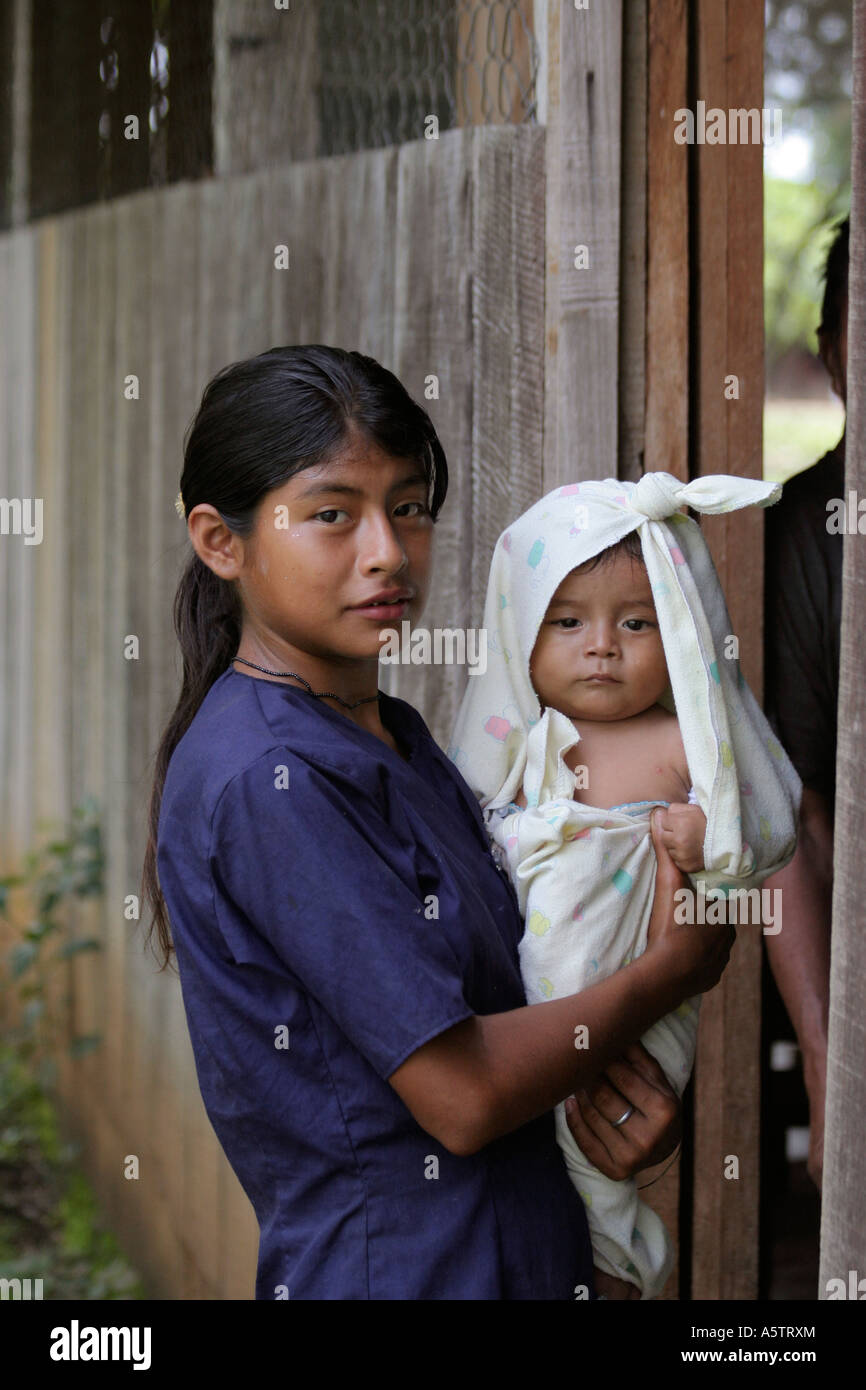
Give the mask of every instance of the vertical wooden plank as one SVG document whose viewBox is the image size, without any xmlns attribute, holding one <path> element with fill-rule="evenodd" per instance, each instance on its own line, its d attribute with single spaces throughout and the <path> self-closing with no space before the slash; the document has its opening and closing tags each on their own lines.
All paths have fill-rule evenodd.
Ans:
<svg viewBox="0 0 866 1390">
<path fill-rule="evenodd" d="M 106 669 L 104 596 L 106 584 L 105 514 L 110 454 L 103 403 L 105 379 L 110 369 L 111 250 L 113 242 L 113 212 L 104 204 L 81 213 L 81 257 L 77 268 L 81 281 L 82 299 L 77 366 L 73 373 L 74 406 L 78 419 L 76 438 L 81 454 L 75 463 L 80 485 L 73 495 L 73 543 L 79 549 L 75 565 L 82 600 L 73 634 L 80 657 L 77 667 L 80 720 L 74 735 L 81 744 L 78 783 L 74 790 L 74 805 L 92 796 L 104 815 L 105 746 L 104 741 Z M 96 1136 L 92 1163 L 101 1180 L 105 1179 L 109 1157 L 100 1144 L 96 1116 L 109 1067 L 105 1057 L 112 1041 L 104 1036 L 104 957 L 101 953 L 80 955 L 72 959 L 73 1028 L 76 1035 L 102 1035 L 103 1041 L 99 1049 L 73 1061 L 68 1080 L 77 1090 L 78 1123 Z M 75 934 L 101 940 L 104 902 L 91 899 L 75 904 Z"/>
<path fill-rule="evenodd" d="M 287 10 L 261 4 L 256 0 L 213 0 L 213 173 L 222 176 L 315 157 L 319 149 L 318 58 L 318 0 L 295 0 Z"/>
<path fill-rule="evenodd" d="M 205 383 L 196 378 L 194 344 L 198 307 L 197 246 L 188 229 L 198 221 L 199 185 L 185 183 L 166 189 L 162 197 L 162 215 L 153 245 L 155 326 L 151 341 L 151 371 L 161 408 L 152 418 L 151 561 L 151 655 L 149 661 L 150 750 L 154 757 L 162 730 L 175 706 L 180 687 L 180 655 L 171 617 L 174 595 L 189 549 L 186 528 L 175 512 L 174 501 L 182 468 L 182 440 Z M 194 1066 L 179 981 L 174 964 L 155 976 L 155 990 L 163 997 L 161 1070 L 155 1078 L 160 1103 L 156 1119 L 161 1184 L 174 1242 L 170 1268 L 159 1271 L 165 1297 L 188 1297 L 184 1274 L 192 1232 L 187 1202 L 186 1137 L 188 1125 L 208 1126 L 200 1097 L 194 1110 L 184 1104 L 184 1095 L 195 1084 Z M 158 968 L 150 950 L 142 962 L 150 974 Z M 129 937 L 127 950 L 141 950 L 138 930 Z M 174 351 L 166 352 L 166 335 L 172 340 Z M 141 864 L 134 862 L 135 874 L 140 874 Z"/>
<path fill-rule="evenodd" d="M 269 230 L 260 253 L 271 277 L 271 345 L 318 341 L 318 308 L 327 292 L 326 281 L 335 271 L 333 264 L 326 264 L 329 233 L 317 215 L 325 197 L 326 176 L 323 162 L 315 161 L 273 169 L 265 191 L 264 224 Z M 285 244 L 290 252 L 288 269 L 275 269 L 275 247 Z M 330 165 L 341 171 L 344 165 Z"/>
<path fill-rule="evenodd" d="M 32 652 L 34 625 L 34 582 L 42 546 L 26 543 L 26 537 L 12 529 L 0 541 L 7 554 L 7 646 L 8 664 L 4 674 L 4 687 L 8 701 L 8 728 L 7 761 L 10 804 L 16 811 L 6 824 L 6 851 L 15 859 L 32 844 L 35 829 L 32 751 L 35 732 L 32 717 L 33 685 Z M 5 336 L 6 398 L 4 416 L 6 451 L 5 497 L 22 507 L 9 512 L 9 528 L 25 525 L 24 499 L 34 499 L 35 401 L 36 372 L 34 366 L 35 250 L 32 235 L 24 228 L 8 234 Z"/>
<path fill-rule="evenodd" d="M 98 383 L 100 418 L 108 456 L 104 511 L 106 561 L 102 594 L 104 667 L 107 691 L 102 734 L 105 766 L 103 798 L 106 865 L 103 938 L 105 1002 L 103 1024 L 107 1065 L 100 1101 L 104 1132 L 108 1130 L 105 1183 L 106 1198 L 119 1229 L 129 1236 L 136 1223 L 130 1222 L 129 1205 L 136 1200 L 141 1183 L 121 1178 L 125 1155 L 136 1152 L 134 1099 L 130 1094 L 130 1046 L 132 1023 L 128 953 L 133 925 L 124 915 L 125 900 L 137 888 L 131 878 L 131 860 L 127 829 L 128 781 L 129 777 L 127 732 L 129 694 L 123 641 L 129 630 L 127 603 L 130 548 L 129 479 L 137 464 L 130 433 L 132 415 L 123 395 L 123 377 L 132 367 L 128 365 L 127 292 L 129 270 L 123 238 L 128 229 L 121 202 L 112 202 L 109 242 L 104 247 L 100 273 L 109 297 L 103 308 L 110 347 Z"/>
<path fill-rule="evenodd" d="M 148 714 L 149 616 L 151 601 L 147 564 L 149 536 L 148 479 L 152 444 L 150 418 L 153 387 L 150 342 L 152 327 L 151 281 L 154 196 L 146 191 L 117 201 L 118 308 L 117 347 L 111 386 L 118 403 L 118 430 L 122 433 L 127 457 L 124 530 L 127 550 L 120 613 L 120 645 L 111 657 L 112 680 L 125 689 L 125 704 L 122 734 L 124 762 L 124 825 L 126 841 L 126 893 L 136 892 L 144 848 L 150 758 Z M 123 1182 L 128 1226 L 137 1250 L 151 1253 L 143 1265 L 146 1271 L 156 1263 L 155 1252 L 165 1247 L 159 1159 L 152 1141 L 152 1118 L 158 1103 L 151 1067 L 154 1019 L 159 1017 L 158 982 L 140 951 L 126 947 L 126 1051 L 123 1063 L 126 1105 L 114 1123 L 118 1133 L 127 1137 L 117 1162 L 130 1153 L 139 1157 L 140 1179 Z M 137 397 L 126 384 L 133 378 L 137 381 Z"/>
<path fill-rule="evenodd" d="M 687 104 L 687 19 L 684 0 L 648 0 L 643 13 L 647 25 L 644 68 L 646 164 L 645 200 L 636 189 L 630 193 L 646 216 L 645 331 L 645 410 L 642 470 L 636 463 L 634 444 L 641 439 L 634 409 L 629 435 L 621 440 L 623 475 L 635 480 L 644 471 L 662 469 L 686 480 L 688 475 L 689 354 L 688 255 L 688 148 L 674 143 L 674 112 Z M 677 1298 L 680 1277 L 679 1216 L 682 1159 L 678 1157 L 669 1169 L 640 1176 L 639 1182 L 652 1182 L 642 1196 L 662 1218 L 677 1246 L 677 1260 L 660 1298 L 665 1300 Z M 632 314 L 631 333 L 636 326 L 640 290 L 632 287 L 642 279 L 639 271 L 631 273 L 628 303 Z M 625 403 L 626 379 L 621 400 Z M 637 67 L 637 53 L 630 60 Z"/>
<path fill-rule="evenodd" d="M 544 491 L 573 480 L 616 474 L 618 446 L 618 379 L 622 7 L 618 0 L 581 11 L 567 4 L 547 6 L 548 57 L 546 350 Z"/>
<path fill-rule="evenodd" d="M 543 294 L 544 246 L 544 131 L 536 126 L 480 129 L 474 141 L 473 194 L 472 302 L 473 342 L 471 609 L 477 627 L 483 613 L 491 557 L 498 536 L 509 523 L 543 494 L 544 317 Z M 458 681 L 461 697 L 466 678 L 465 670 Z"/>
<path fill-rule="evenodd" d="M 0 869 L 10 871 L 15 866 L 11 841 L 11 823 L 13 819 L 11 796 L 11 671 L 13 656 L 5 639 L 0 645 L 0 786 L 3 790 L 0 800 Z M 13 493 L 10 477 L 9 443 L 6 423 L 8 419 L 9 373 L 8 363 L 12 347 L 11 334 L 0 334 L 0 497 L 11 497 Z M 0 547 L 0 618 L 4 634 L 11 632 L 11 547 L 4 542 Z M 0 238 L 0 293 L 4 307 L 10 303 L 11 255 L 11 238 L 5 235 Z"/>
<path fill-rule="evenodd" d="M 761 475 L 761 415 L 763 396 L 763 244 L 762 145 L 700 144 L 697 149 L 698 262 L 696 292 L 698 350 L 696 472 Z M 760 979 L 762 947 L 760 933 L 740 928 L 736 948 L 720 985 L 704 998 L 699 1032 L 695 1088 L 694 1231 L 692 1298 L 755 1298 L 758 1271 Z M 697 1 L 697 92 L 708 108 L 762 108 L 763 9 L 749 0 Z M 753 595 L 762 591 L 762 516 L 745 511 L 737 519 L 707 518 L 704 529 L 728 602 L 747 680 L 760 699 L 760 620 L 755 613 Z M 732 373 L 739 378 L 739 399 L 725 398 L 725 378 Z M 724 1178 L 727 1155 L 739 1158 L 739 1179 Z"/>
<path fill-rule="evenodd" d="M 467 520 L 471 516 L 472 332 L 470 317 L 472 266 L 472 145 L 479 128 L 447 131 L 436 141 L 417 141 L 400 147 L 398 172 L 394 371 L 410 393 L 424 404 L 436 427 L 449 463 L 449 492 L 440 520 L 436 523 L 434 566 L 423 620 L 425 628 L 467 626 L 473 621 L 470 605 L 472 566 Z M 434 737 L 451 728 L 458 704 L 455 684 L 447 680 L 447 667 L 387 667 L 390 692 L 416 705 L 431 722 Z M 439 400 L 424 399 L 424 380 L 430 374 L 439 378 Z M 420 286 L 431 286 L 425 313 L 418 312 Z"/>
<path fill-rule="evenodd" d="M 866 572 L 861 534 L 844 536 L 836 828 L 828 1042 L 827 1099 L 818 1298 L 825 1299 L 834 1287 L 827 1282 L 841 1278 L 848 1292 L 851 1269 L 862 1279 L 866 1261 L 866 1239 L 863 1117 L 866 1112 L 866 1034 L 861 988 L 866 966 L 862 900 L 862 862 L 866 820 L 862 774 L 862 731 L 864 724 L 864 670 L 863 615 L 866 608 Z M 852 182 L 847 387 L 846 498 L 866 494 L 866 427 L 863 386 L 866 369 L 866 275 L 866 81 L 866 6 L 859 0 L 854 7 Z"/>
<path fill-rule="evenodd" d="M 303 214 L 304 259 L 309 259 L 315 246 L 322 258 L 321 293 L 313 307 L 318 323 L 319 341 L 371 355 L 390 369 L 393 348 L 395 263 L 398 252 L 397 203 L 398 153 L 395 147 L 336 157 L 329 175 L 320 185 L 319 203 Z"/>
<path fill-rule="evenodd" d="M 648 183 L 647 192 L 647 281 L 645 470 L 664 470 L 688 480 L 689 342 L 688 290 L 689 280 L 688 146 L 674 141 L 674 112 L 687 106 L 687 18 L 684 0 L 649 0 L 648 103 L 647 130 Z M 724 295 L 724 281 L 717 293 Z"/>
<path fill-rule="evenodd" d="M 166 359 L 172 363 L 174 354 L 165 351 L 173 340 L 178 308 L 167 297 L 173 251 L 170 235 L 178 232 L 177 224 L 168 220 L 169 198 L 148 197 L 147 216 L 150 221 L 149 261 L 145 261 L 149 299 L 148 337 L 141 342 L 148 385 L 141 391 L 149 444 L 142 473 L 144 486 L 142 501 L 145 541 L 140 551 L 136 582 L 142 593 L 142 655 L 135 674 L 141 686 L 146 742 L 141 797 L 141 828 L 133 859 L 137 878 L 141 870 L 148 833 L 146 819 L 152 781 L 152 768 L 161 726 L 164 667 L 176 644 L 164 645 L 165 621 L 154 600 L 161 594 L 162 549 L 169 525 L 180 522 L 163 489 L 164 392 Z M 156 973 L 148 956 L 139 957 L 146 979 L 146 1012 L 140 1026 L 147 1029 L 147 1087 L 151 1105 L 147 1141 L 153 1173 L 149 1206 L 154 1218 L 149 1238 L 152 1260 L 163 1273 L 177 1266 L 179 1233 L 176 1212 L 182 1208 L 181 1146 L 176 1103 L 172 1103 L 174 1059 L 170 1051 L 169 1016 L 179 1001 L 164 975 Z"/>
<path fill-rule="evenodd" d="M 648 116 L 648 0 L 632 0 L 623 9 L 622 148 L 622 225 L 620 255 L 619 415 L 619 478 L 637 482 L 644 469 L 647 374 L 646 318 L 647 314 L 647 245 L 649 229 L 647 216 Z"/>
<path fill-rule="evenodd" d="M 34 749 L 35 817 L 65 819 L 68 805 L 68 786 L 66 776 L 64 713 L 68 698 L 65 683 L 56 673 L 68 670 L 68 496 L 62 423 L 65 418 L 69 365 L 63 334 L 65 299 L 69 284 L 68 244 L 56 219 L 46 219 L 35 228 L 38 290 L 37 347 L 37 495 L 43 498 L 44 535 L 37 581 L 36 610 L 38 616 L 34 638 L 34 723 L 38 733 Z"/>
<path fill-rule="evenodd" d="M 11 28 L 11 89 L 8 96 L 11 106 L 10 115 L 9 170 L 10 174 L 9 199 L 10 225 L 21 225 L 27 220 L 29 207 L 29 169 L 32 55 L 31 48 L 31 0 L 14 0 L 7 23 Z"/>
</svg>

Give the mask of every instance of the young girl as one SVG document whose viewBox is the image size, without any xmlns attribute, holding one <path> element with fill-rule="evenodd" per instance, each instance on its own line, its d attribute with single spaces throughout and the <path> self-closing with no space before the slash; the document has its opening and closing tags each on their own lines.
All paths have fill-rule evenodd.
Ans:
<svg viewBox="0 0 866 1390">
<path fill-rule="evenodd" d="M 673 922 L 673 894 L 682 877 L 662 845 L 650 946 L 642 958 L 575 998 L 527 1007 L 517 955 L 522 926 L 512 887 L 493 861 L 478 803 L 412 706 L 377 689 L 383 630 L 423 609 L 432 555 L 433 524 L 446 496 L 447 461 L 430 419 L 390 371 L 362 354 L 315 344 L 281 347 L 224 367 L 208 384 L 185 444 L 180 502 L 191 546 L 175 599 L 175 623 L 183 657 L 183 684 L 157 753 L 144 881 L 160 948 L 176 955 L 202 1099 L 224 1151 L 255 1209 L 261 1230 L 256 1290 L 258 1300 L 592 1299 L 592 1254 L 584 1207 L 562 1168 L 551 1111 L 573 1091 L 611 1074 L 639 1112 L 621 1150 L 631 1173 L 667 1154 L 673 1101 L 656 1061 L 633 1046 L 651 1023 L 719 978 L 732 942 L 727 924 L 695 934 Z M 597 1094 L 602 1120 L 597 1162 L 616 1144 L 606 1082 Z M 574 1052 L 568 1035 L 587 1015 L 593 1020 L 594 1054 Z M 591 1147 L 595 1138 L 576 1113 L 571 1122 Z M 423 914 L 430 893 L 439 905 L 435 921 Z"/>
<path fill-rule="evenodd" d="M 678 867 L 721 891 L 755 884 L 794 855 L 800 782 L 739 672 L 735 639 L 712 561 L 697 525 L 676 510 L 684 504 L 713 513 L 777 500 L 780 486 L 716 476 L 682 486 L 672 475 L 654 473 L 636 485 L 609 479 L 561 487 L 540 500 L 500 537 L 493 556 L 485 613 L 488 643 L 487 672 L 470 679 L 448 752 L 481 801 L 488 832 L 517 890 L 525 928 L 519 952 L 528 1001 L 551 1000 L 604 978 L 644 952 L 656 870 L 650 827 L 652 808 L 662 806 L 662 840 Z M 556 1132 L 570 1174 L 587 1207 L 599 1287 L 613 1297 L 656 1297 L 670 1273 L 674 1250 L 661 1220 L 638 1196 L 635 1181 L 616 1182 L 599 1173 L 576 1144 L 559 1105 Z M 652 1026 L 642 1039 L 680 1095 L 693 1065 L 698 999 L 690 999 Z M 575 1028 L 574 1047 L 593 1049 L 591 1030 Z M 616 1124 L 627 1124 L 631 1111 L 626 1104 Z"/>
</svg>

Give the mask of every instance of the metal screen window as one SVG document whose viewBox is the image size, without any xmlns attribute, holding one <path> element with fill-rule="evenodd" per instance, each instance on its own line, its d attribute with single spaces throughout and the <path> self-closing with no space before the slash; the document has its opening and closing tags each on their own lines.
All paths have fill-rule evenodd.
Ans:
<svg viewBox="0 0 866 1390">
<path fill-rule="evenodd" d="M 423 138 L 425 117 L 436 115 L 440 129 L 473 124 L 517 123 L 535 120 L 538 48 L 531 26 L 532 0 L 344 0 L 328 0 L 318 13 L 320 132 L 322 156 Z"/>
</svg>

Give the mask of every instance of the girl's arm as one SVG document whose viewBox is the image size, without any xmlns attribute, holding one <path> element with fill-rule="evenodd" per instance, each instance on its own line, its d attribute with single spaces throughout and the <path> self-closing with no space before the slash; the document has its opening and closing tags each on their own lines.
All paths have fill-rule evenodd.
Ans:
<svg viewBox="0 0 866 1390">
<path fill-rule="evenodd" d="M 415 1051 L 388 1079 L 422 1127 L 454 1154 L 467 1155 L 546 1112 L 589 1083 L 658 1020 L 688 998 L 713 987 L 722 974 L 735 934 L 729 925 L 678 926 L 674 921 L 675 891 L 689 886 L 663 845 L 655 812 L 651 824 L 658 865 L 647 952 L 611 976 L 577 994 L 492 1015 L 474 1016 L 455 1025 Z"/>
</svg>

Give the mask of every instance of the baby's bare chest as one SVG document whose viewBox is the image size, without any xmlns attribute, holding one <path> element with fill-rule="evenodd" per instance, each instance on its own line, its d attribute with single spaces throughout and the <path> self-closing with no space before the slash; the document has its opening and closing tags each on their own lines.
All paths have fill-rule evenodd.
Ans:
<svg viewBox="0 0 866 1390">
<path fill-rule="evenodd" d="M 638 800 L 686 801 L 689 790 L 681 771 L 684 762 L 677 730 L 652 727 L 645 730 L 633 728 L 582 736 L 580 742 L 565 755 L 565 762 L 576 774 L 578 783 L 573 794 L 574 799 L 588 805 L 607 807 Z"/>
</svg>

